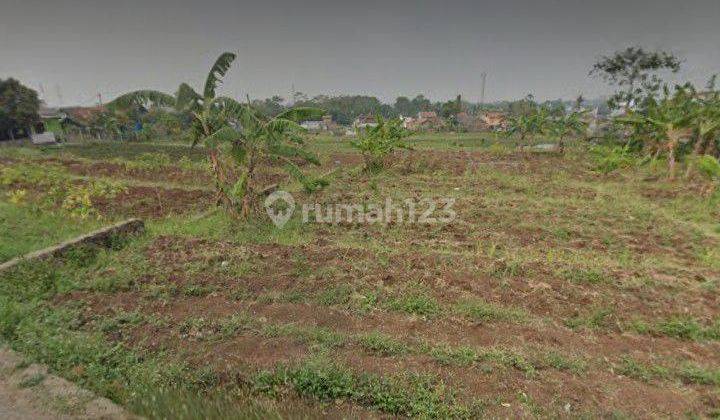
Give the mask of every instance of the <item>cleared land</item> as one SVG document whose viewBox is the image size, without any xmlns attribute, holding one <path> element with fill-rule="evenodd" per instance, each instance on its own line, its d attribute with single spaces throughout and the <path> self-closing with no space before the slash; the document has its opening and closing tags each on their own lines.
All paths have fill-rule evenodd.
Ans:
<svg viewBox="0 0 720 420">
<path fill-rule="evenodd" d="M 649 165 L 601 174 L 595 154 L 578 145 L 564 155 L 517 150 L 497 143 L 491 134 L 434 136 L 415 139 L 416 150 L 399 153 L 388 170 L 373 176 L 360 171 L 361 158 L 341 142 L 320 137 L 310 141 L 324 162 L 318 173 L 336 170 L 329 188 L 309 196 L 291 182 L 284 183 L 300 203 L 383 203 L 385 199 L 456 197 L 457 221 L 444 225 L 301 224 L 298 214 L 281 230 L 265 219 L 251 223 L 236 222 L 213 208 L 214 197 L 202 154 L 182 146 L 142 145 L 94 145 L 56 150 L 0 148 L 2 184 L 0 260 L 131 215 L 148 219 L 148 232 L 107 250 L 83 249 L 64 260 L 20 267 L 0 277 L 0 334 L 5 341 L 32 360 L 48 364 L 54 371 L 145 416 L 330 416 L 367 417 L 393 415 L 441 417 L 504 416 L 720 416 L 720 199 L 706 195 L 707 185 L 701 180 L 668 182 Z M 91 190 L 89 208 L 63 205 L 74 185 Z M 280 170 L 261 174 L 266 183 L 285 182 Z"/>
</svg>

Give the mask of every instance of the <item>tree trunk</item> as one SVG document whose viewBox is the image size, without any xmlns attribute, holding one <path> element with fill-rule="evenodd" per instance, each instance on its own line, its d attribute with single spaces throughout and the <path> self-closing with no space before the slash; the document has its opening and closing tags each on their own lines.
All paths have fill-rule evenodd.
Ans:
<svg viewBox="0 0 720 420">
<path fill-rule="evenodd" d="M 675 142 L 671 141 L 668 146 L 668 156 L 669 174 L 669 178 L 670 180 L 674 180 L 675 176 L 676 160 L 675 151 Z"/>
<path fill-rule="evenodd" d="M 710 138 L 705 149 L 704 154 L 717 157 L 718 153 L 716 146 L 716 141 L 718 141 L 714 138 Z"/>
</svg>

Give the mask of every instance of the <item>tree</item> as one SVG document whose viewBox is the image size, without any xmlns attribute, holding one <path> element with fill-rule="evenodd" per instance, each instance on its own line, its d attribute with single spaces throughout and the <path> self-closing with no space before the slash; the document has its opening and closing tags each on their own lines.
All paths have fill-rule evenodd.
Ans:
<svg viewBox="0 0 720 420">
<path fill-rule="evenodd" d="M 515 116 L 524 115 L 529 115 L 537 112 L 538 104 L 536 103 L 532 94 L 528 94 L 525 98 L 509 103 L 508 108 L 510 114 Z"/>
<path fill-rule="evenodd" d="M 645 109 L 641 112 L 631 110 L 628 116 L 616 119 L 618 122 L 636 127 L 641 132 L 651 141 L 654 141 L 655 157 L 665 151 L 668 157 L 669 177 L 674 179 L 678 148 L 683 140 L 691 137 L 691 124 L 697 117 L 699 112 L 690 96 L 680 89 L 674 96 L 670 96 L 666 88 L 664 98 L 660 101 L 650 98 Z"/>
<path fill-rule="evenodd" d="M 216 96 L 216 90 L 236 57 L 235 54 L 225 52 L 217 59 L 207 76 L 202 96 L 186 83 L 180 85 L 174 96 L 162 92 L 151 90 L 143 90 L 131 92 L 115 99 L 107 106 L 111 108 L 127 108 L 146 105 L 172 107 L 178 112 L 191 112 L 194 118 L 191 130 L 193 141 L 193 146 L 228 123 L 222 119 L 217 109 L 222 105 Z M 208 151 L 218 193 L 218 201 L 224 201 L 226 205 L 231 206 L 231 200 L 224 192 L 224 186 L 227 181 L 227 171 L 222 165 L 218 156 L 219 150 L 209 146 Z"/>
<path fill-rule="evenodd" d="M 617 52 L 610 56 L 603 56 L 593 65 L 590 75 L 596 76 L 619 89 L 609 102 L 611 108 L 617 108 L 622 104 L 625 111 L 629 111 L 632 103 L 641 102 L 640 105 L 655 97 L 661 88 L 662 80 L 659 74 L 664 71 L 678 72 L 682 62 L 672 53 L 664 51 L 648 51 L 638 46 L 633 46 Z"/>
<path fill-rule="evenodd" d="M 246 216 L 252 211 L 257 209 L 259 204 L 255 177 L 258 166 L 270 160 L 281 162 L 288 173 L 302 183 L 306 191 L 312 191 L 327 184 L 324 179 L 308 179 L 298 166 L 296 160 L 319 165 L 320 163 L 316 156 L 302 148 L 303 142 L 302 134 L 306 131 L 298 124 L 303 121 L 316 119 L 323 116 L 323 110 L 308 108 L 293 108 L 273 117 L 266 116 L 251 107 L 226 98 L 222 110 L 225 119 L 233 123 L 224 126 L 208 136 L 204 140 L 205 145 L 212 150 L 223 150 L 226 157 L 234 162 L 233 170 L 239 175 L 232 183 L 225 183 L 223 192 L 231 201 L 233 208 L 238 209 L 241 215 Z"/>
<path fill-rule="evenodd" d="M 417 111 L 408 97 L 403 96 L 400 97 L 396 98 L 394 105 L 394 109 L 397 114 L 403 116 L 413 116 L 417 114 Z"/>
<path fill-rule="evenodd" d="M 40 123 L 39 111 L 40 101 L 38 97 L 37 92 L 23 85 L 16 79 L 10 78 L 5 80 L 0 79 L 0 132 L 6 133 L 9 138 L 14 139 L 16 131 L 21 130 L 27 135 L 34 126 Z"/>
<path fill-rule="evenodd" d="M 256 207 L 257 201 L 254 176 L 258 165 L 264 164 L 263 155 L 284 159 L 289 166 L 291 157 L 316 162 L 300 148 L 302 140 L 299 134 L 304 131 L 297 123 L 303 120 L 319 118 L 324 114 L 322 110 L 305 108 L 288 110 L 274 118 L 268 118 L 253 108 L 250 103 L 242 104 L 229 97 L 217 96 L 216 91 L 237 55 L 227 52 L 220 55 L 208 73 L 202 94 L 198 93 L 185 83 L 181 84 L 174 95 L 152 90 L 141 90 L 122 95 L 110 103 L 110 107 L 124 108 L 148 104 L 155 106 L 173 107 L 177 112 L 189 112 L 193 117 L 191 129 L 193 144 L 203 143 L 207 151 L 214 176 L 219 203 L 223 203 L 225 207 L 245 217 Z M 286 166 L 296 178 L 302 174 L 297 167 Z"/>
<path fill-rule="evenodd" d="M 373 127 L 367 127 L 364 131 L 358 130 L 358 140 L 351 142 L 352 146 L 360 151 L 363 156 L 365 163 L 365 170 L 369 172 L 375 172 L 381 170 L 385 165 L 385 158 L 391 154 L 398 148 L 409 148 L 403 141 L 403 138 L 407 137 L 408 133 L 402 126 L 401 120 L 397 119 L 385 120 L 382 116 L 376 115 L 377 126 Z"/>
<path fill-rule="evenodd" d="M 565 145 L 565 141 L 569 136 L 580 134 L 586 130 L 587 124 L 582 119 L 583 112 L 572 112 L 568 113 L 565 113 L 559 116 L 555 116 L 547 122 L 547 132 L 558 141 L 558 150 L 562 153 L 564 153 Z"/>
</svg>

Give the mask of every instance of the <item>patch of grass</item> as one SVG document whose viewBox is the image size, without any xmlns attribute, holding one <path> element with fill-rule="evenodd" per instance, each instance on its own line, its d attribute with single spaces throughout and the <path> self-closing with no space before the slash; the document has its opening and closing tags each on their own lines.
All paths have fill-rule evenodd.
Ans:
<svg viewBox="0 0 720 420">
<path fill-rule="evenodd" d="M 249 328 L 252 323 L 252 319 L 246 313 L 236 313 L 215 323 L 215 329 L 221 339 L 226 339 L 234 336 L 241 331 Z"/>
<path fill-rule="evenodd" d="M 720 386 L 720 369 L 710 369 L 698 366 L 688 364 L 685 365 L 679 370 L 678 375 L 682 380 L 688 383 L 703 385 L 707 385 Z"/>
<path fill-rule="evenodd" d="M 360 346 L 366 350 L 379 355 L 386 356 L 394 356 L 401 355 L 408 352 L 408 347 L 403 343 L 391 337 L 378 332 L 373 332 L 358 337 L 357 341 Z"/>
<path fill-rule="evenodd" d="M 441 306 L 433 297 L 426 293 L 416 292 L 417 293 L 403 294 L 389 301 L 388 307 L 393 310 L 421 316 L 430 317 L 437 315 L 441 312 Z"/>
<path fill-rule="evenodd" d="M 614 312 L 611 308 L 597 308 L 584 315 L 580 315 L 566 320 L 565 325 L 572 329 L 578 329 L 582 328 L 593 329 L 600 329 L 609 327 L 611 324 Z"/>
<path fill-rule="evenodd" d="M 483 300 L 476 299 L 472 300 L 467 300 L 456 304 L 454 309 L 458 313 L 475 321 L 481 322 L 504 321 L 522 321 L 526 319 L 527 315 L 523 310 L 514 308 L 509 308 L 487 302 Z"/>
<path fill-rule="evenodd" d="M 323 327 L 309 326 L 300 326 L 296 324 L 261 324 L 254 327 L 259 334 L 268 337 L 291 337 L 306 343 L 314 344 L 329 348 L 342 346 L 347 341 L 344 335 Z"/>
<path fill-rule="evenodd" d="M 42 373 L 36 373 L 23 379 L 17 386 L 22 389 L 27 388 L 31 388 L 36 386 L 42 383 L 46 379 L 46 375 Z"/>
<path fill-rule="evenodd" d="M 661 320 L 652 324 L 646 321 L 640 320 L 634 320 L 628 326 L 629 329 L 639 334 L 647 334 L 661 336 L 666 336 L 689 341 L 707 341 L 720 340 L 720 319 L 716 319 L 712 324 L 706 325 L 691 317 L 685 316 L 676 316 L 667 319 Z"/>
<path fill-rule="evenodd" d="M 182 288 L 182 295 L 189 297 L 201 297 L 206 296 L 211 293 L 215 290 L 212 286 L 204 285 L 193 284 L 189 284 Z"/>
<path fill-rule="evenodd" d="M 166 419 L 189 420 L 204 419 L 211 420 L 234 419 L 263 420 L 279 420 L 288 417 L 311 418 L 319 413 L 300 407 L 296 404 L 281 409 L 271 402 L 257 399 L 249 395 L 218 391 L 207 394 L 200 394 L 180 389 L 149 389 L 143 394 L 143 398 L 135 399 L 130 407 L 134 413 L 149 419 Z"/>
<path fill-rule="evenodd" d="M 543 364 L 559 370 L 566 371 L 579 375 L 586 371 L 587 367 L 586 363 L 583 360 L 574 358 L 569 358 L 557 352 L 550 351 L 542 355 L 540 359 Z"/>
<path fill-rule="evenodd" d="M 460 403 L 454 394 L 438 380 L 430 376 L 409 374 L 390 377 L 379 376 L 367 373 L 357 373 L 342 365 L 333 362 L 323 357 L 317 357 L 295 367 L 281 367 L 273 371 L 265 371 L 258 374 L 254 380 L 256 390 L 271 395 L 276 395 L 288 387 L 302 396 L 311 397 L 324 402 L 348 401 L 393 415 L 426 418 L 472 418 L 475 414 L 468 407 Z"/>
<path fill-rule="evenodd" d="M 651 380 L 662 379 L 667 379 L 670 375 L 670 370 L 662 366 L 656 365 L 647 365 L 639 362 L 629 357 L 626 356 L 621 358 L 619 364 L 615 366 L 615 372 L 628 377 L 646 382 L 650 382 Z"/>
<path fill-rule="evenodd" d="M 352 287 L 347 284 L 340 284 L 324 290 L 321 292 L 317 298 L 318 303 L 328 306 L 339 305 L 345 305 L 349 303 L 353 292 Z"/>
<path fill-rule="evenodd" d="M 608 282 L 608 280 L 602 272 L 598 270 L 570 269 L 562 272 L 562 276 L 567 280 L 577 284 L 598 284 Z"/>
<path fill-rule="evenodd" d="M 495 362 L 503 366 L 515 368 L 523 372 L 528 376 L 533 376 L 536 372 L 536 368 L 534 364 L 521 355 L 514 352 L 496 348 L 482 351 L 479 355 L 480 360 Z"/>
<path fill-rule="evenodd" d="M 98 324 L 98 329 L 105 333 L 110 333 L 118 330 L 127 325 L 139 325 L 145 321 L 145 318 L 143 314 L 135 311 L 131 312 L 120 311 L 111 317 L 103 318 Z"/>
<path fill-rule="evenodd" d="M 430 355 L 434 360 L 443 365 L 466 366 L 470 366 L 477 362 L 480 357 L 475 349 L 465 346 L 454 347 L 444 346 L 438 346 L 430 348 Z"/>
</svg>

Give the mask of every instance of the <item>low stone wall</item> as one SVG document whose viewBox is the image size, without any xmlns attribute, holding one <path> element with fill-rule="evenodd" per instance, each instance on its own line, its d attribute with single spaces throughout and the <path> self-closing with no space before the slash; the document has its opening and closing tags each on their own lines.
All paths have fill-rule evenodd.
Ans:
<svg viewBox="0 0 720 420">
<path fill-rule="evenodd" d="M 60 256 L 64 253 L 73 248 L 84 245 L 110 246 L 114 237 L 140 233 L 144 231 L 144 222 L 139 219 L 131 219 L 115 224 L 64 242 L 57 245 L 29 253 L 0 264 L 0 272 L 15 266 L 20 263 L 27 260 L 42 259 L 56 257 Z"/>
</svg>

